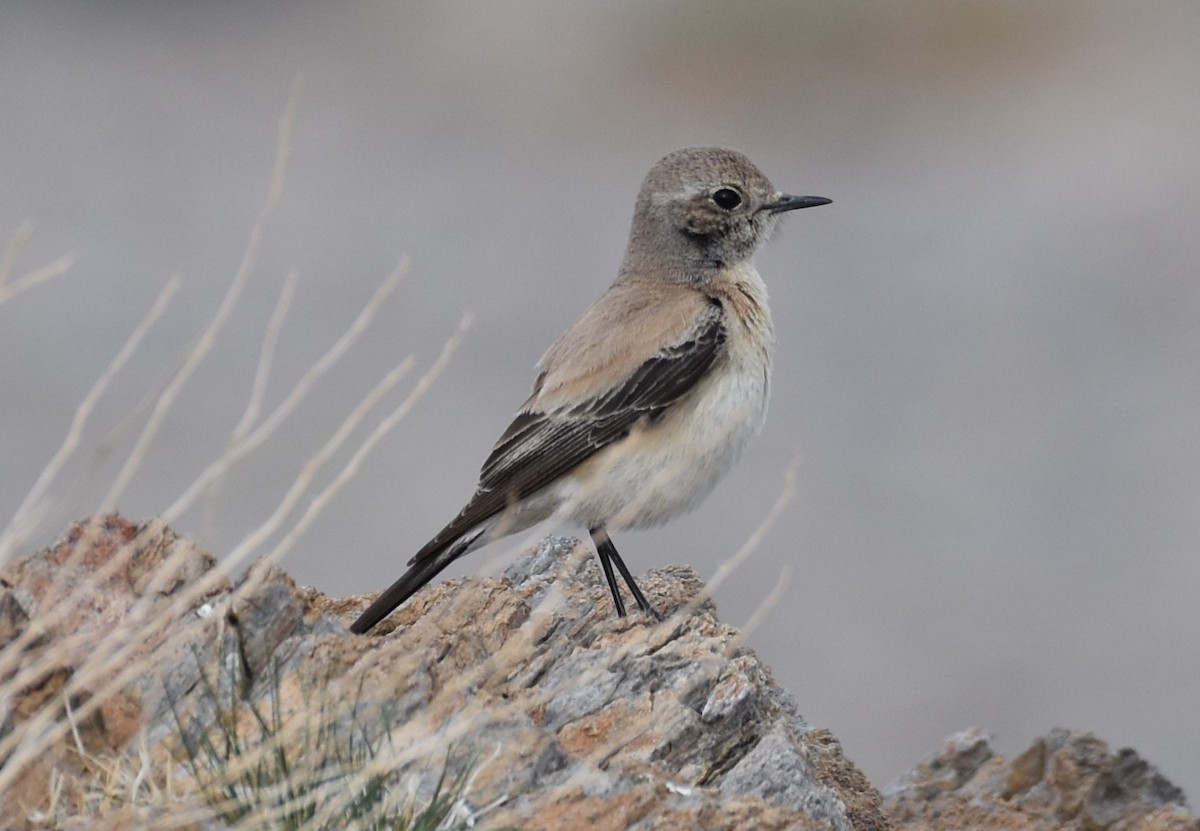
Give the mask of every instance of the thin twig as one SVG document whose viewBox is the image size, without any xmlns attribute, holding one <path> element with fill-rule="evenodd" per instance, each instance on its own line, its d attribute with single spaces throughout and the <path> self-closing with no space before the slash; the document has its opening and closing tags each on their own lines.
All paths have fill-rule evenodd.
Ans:
<svg viewBox="0 0 1200 831">
<path fill-rule="evenodd" d="M 213 569 L 173 592 L 171 602 L 163 609 L 158 592 L 173 580 L 187 560 L 188 547 L 176 546 L 171 555 L 155 571 L 149 585 L 143 587 L 139 598 L 108 636 L 106 651 L 91 654 L 73 674 L 64 696 L 86 689 L 91 697 L 80 706 L 77 717 L 82 720 L 90 717 L 107 698 L 137 677 L 142 670 L 139 662 L 129 662 L 129 656 L 144 645 L 147 639 L 157 638 L 163 628 L 184 615 L 200 598 L 220 589 L 233 560 L 227 557 L 221 568 Z M 6 766 L 0 767 L 0 793 L 25 766 L 61 736 L 61 726 L 56 722 L 53 706 L 48 706 L 31 715 L 21 729 L 0 738 L 0 758 L 7 758 Z M 38 619 L 39 625 L 30 627 L 0 653 L 0 658 L 6 661 L 19 655 L 29 641 L 62 617 L 71 600 L 66 597 Z M 115 573 L 145 541 L 145 534 L 159 533 L 165 524 L 160 520 L 151 524 L 131 542 L 121 547 L 95 575 L 95 582 L 102 582 L 106 573 Z M 48 654 L 25 662 L 2 686 L 15 689 L 31 683 L 55 665 L 57 658 Z M 370 408 L 360 407 L 325 450 L 332 454 Z M 57 645 L 69 654 L 85 642 L 67 635 Z M 401 367 L 384 380 L 385 389 L 396 382 L 406 367 Z M 161 648 L 168 651 L 174 647 L 169 635 Z M 295 498 L 306 487 L 293 488 Z M 252 546 L 244 546 L 242 556 L 252 550 Z M 75 547 L 87 548 L 82 539 Z M 399 278 L 400 268 L 392 277 Z"/>
<path fill-rule="evenodd" d="M 30 272 L 15 280 L 11 279 L 18 263 L 32 237 L 33 231 L 33 223 L 26 219 L 14 233 L 0 258 L 0 305 L 25 291 L 63 274 L 74 264 L 75 259 L 72 255 L 64 256 L 48 265 Z"/>
<path fill-rule="evenodd" d="M 296 270 L 291 270 L 286 278 L 265 331 L 250 395 L 244 413 L 232 432 L 225 451 L 242 439 L 257 419 L 262 407 L 279 336 L 294 294 L 298 277 Z M 208 483 L 205 516 L 203 527 L 211 529 L 215 519 L 216 504 L 222 477 L 217 475 Z"/>
<path fill-rule="evenodd" d="M 77 408 L 70 426 L 61 446 L 43 470 L 0 538 L 0 562 L 4 562 L 9 554 L 31 534 L 36 523 L 31 517 L 34 511 L 44 505 L 43 500 L 48 490 L 80 443 L 84 429 L 95 406 L 115 377 L 134 353 L 147 333 L 164 311 L 180 284 L 179 277 L 173 277 L 162 289 L 151 308 L 135 328 L 121 349 L 109 364 Z"/>
<path fill-rule="evenodd" d="M 734 555 L 723 562 L 714 574 L 707 582 L 704 594 L 711 596 L 715 589 L 755 551 L 765 538 L 767 534 L 795 495 L 796 472 L 799 464 L 798 460 L 794 460 L 786 472 L 783 488 L 770 510 L 753 532 Z"/>
<path fill-rule="evenodd" d="M 299 88 L 299 77 L 293 85 L 279 126 L 274 167 L 267 197 L 259 216 L 253 228 L 237 273 L 212 320 L 196 345 L 185 358 L 179 370 L 158 399 L 149 419 L 132 451 L 100 505 L 100 513 L 112 510 L 131 482 L 169 410 L 195 370 L 211 350 L 233 311 L 253 271 L 268 222 L 277 207 L 282 190 Z"/>
<path fill-rule="evenodd" d="M 751 633 L 759 627 L 784 595 L 790 583 L 792 568 L 790 564 L 785 563 L 781 570 L 770 592 L 757 606 L 751 616 L 740 629 L 740 641 L 745 641 Z"/>
<path fill-rule="evenodd" d="M 292 269 L 285 280 L 275 307 L 269 320 L 264 337 L 250 398 L 243 416 L 232 432 L 231 445 L 243 438 L 257 419 L 261 409 L 280 333 L 296 289 L 299 274 Z"/>
<path fill-rule="evenodd" d="M 363 461 L 377 443 L 401 421 L 421 399 L 444 370 L 471 325 L 472 317 L 467 313 L 462 319 L 457 330 L 446 342 L 438 358 L 401 404 L 379 423 L 375 429 L 361 445 L 335 479 L 311 501 L 305 512 L 270 554 L 270 559 L 278 560 L 291 548 L 325 506 L 358 471 Z"/>
<path fill-rule="evenodd" d="M 0 305 L 26 291 L 51 280 L 67 272 L 75 262 L 75 256 L 67 255 L 41 268 L 36 269 L 9 283 L 0 284 Z"/>
<path fill-rule="evenodd" d="M 224 474 L 231 466 L 266 440 L 300 404 L 322 376 L 335 365 L 370 325 L 383 302 L 408 272 L 409 260 L 406 256 L 379 287 L 351 325 L 331 347 L 308 369 L 281 403 L 252 431 L 236 443 L 230 446 L 195 479 L 176 500 L 159 514 L 168 522 L 173 522 L 189 508 L 212 480 Z"/>
<path fill-rule="evenodd" d="M 231 550 L 224 559 L 227 565 L 239 563 L 261 545 L 264 540 L 277 530 L 282 521 L 293 510 L 320 470 L 339 449 L 381 398 L 396 385 L 411 368 L 414 362 L 411 356 L 382 378 L 377 384 L 318 451 L 311 456 L 282 500 L 270 516 Z"/>
<path fill-rule="evenodd" d="M 28 244 L 33 234 L 33 223 L 27 219 L 17 228 L 5 249 L 4 253 L 0 260 L 0 289 L 4 288 L 15 269 L 16 265 Z"/>
</svg>

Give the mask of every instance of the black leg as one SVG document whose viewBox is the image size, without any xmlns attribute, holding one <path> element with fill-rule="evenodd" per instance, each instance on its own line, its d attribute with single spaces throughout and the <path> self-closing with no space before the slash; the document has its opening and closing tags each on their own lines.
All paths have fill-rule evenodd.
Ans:
<svg viewBox="0 0 1200 831">
<path fill-rule="evenodd" d="M 623 617 L 627 614 L 621 597 L 610 557 L 616 553 L 615 549 L 602 526 L 588 530 L 591 535 L 603 570 L 613 598 L 615 608 L 619 617 Z"/>
<path fill-rule="evenodd" d="M 598 527 L 590 531 L 612 592 L 619 616 L 624 616 L 624 606 L 619 597 L 619 591 L 612 572 L 613 562 L 631 591 L 640 609 L 658 621 L 663 621 L 663 617 L 650 603 L 637 585 L 632 575 L 620 556 L 604 528 Z"/>
</svg>

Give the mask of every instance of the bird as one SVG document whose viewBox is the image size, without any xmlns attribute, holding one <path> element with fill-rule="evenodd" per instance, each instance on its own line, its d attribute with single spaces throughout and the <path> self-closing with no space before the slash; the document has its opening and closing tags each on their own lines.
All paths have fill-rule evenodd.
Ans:
<svg viewBox="0 0 1200 831">
<path fill-rule="evenodd" d="M 554 517 L 588 529 L 619 617 L 627 614 L 614 566 L 642 612 L 657 620 L 663 619 L 636 583 L 610 537 L 610 530 L 653 527 L 695 508 L 726 473 L 765 420 L 775 339 L 766 288 L 754 265 L 754 254 L 770 236 L 784 212 L 830 204 L 830 198 L 782 194 L 743 153 L 716 147 L 690 147 L 671 152 L 651 167 L 638 192 L 625 254 L 615 282 L 545 353 L 536 366 L 533 390 L 482 465 L 477 488 L 460 513 L 410 559 L 407 570 L 350 625 L 353 633 L 366 633 L 461 556 L 485 544 Z"/>
</svg>

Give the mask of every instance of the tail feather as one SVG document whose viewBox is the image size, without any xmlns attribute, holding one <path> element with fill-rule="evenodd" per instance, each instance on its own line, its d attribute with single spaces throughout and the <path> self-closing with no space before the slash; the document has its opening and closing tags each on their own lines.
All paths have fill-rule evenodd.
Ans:
<svg viewBox="0 0 1200 831">
<path fill-rule="evenodd" d="M 450 543 L 440 552 L 423 549 L 418 558 L 414 558 L 412 566 L 371 604 L 351 625 L 350 631 L 356 634 L 365 633 L 386 617 L 429 582 L 456 559 L 469 551 L 483 531 Z"/>
</svg>

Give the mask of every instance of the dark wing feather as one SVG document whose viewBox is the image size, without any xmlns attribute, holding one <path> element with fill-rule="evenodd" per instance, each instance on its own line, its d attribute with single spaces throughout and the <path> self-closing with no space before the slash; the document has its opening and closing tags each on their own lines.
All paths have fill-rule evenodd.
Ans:
<svg viewBox="0 0 1200 831">
<path fill-rule="evenodd" d="M 706 374 L 720 354 L 727 336 L 721 304 L 714 299 L 691 339 L 663 349 L 639 366 L 626 381 L 601 397 L 564 411 L 519 413 L 483 465 L 478 490 L 459 515 L 409 562 L 413 564 L 438 554 L 444 547 L 479 523 L 504 510 L 510 504 L 538 491 L 626 434 L 642 419 L 658 420 L 668 408 L 689 392 Z"/>
</svg>

